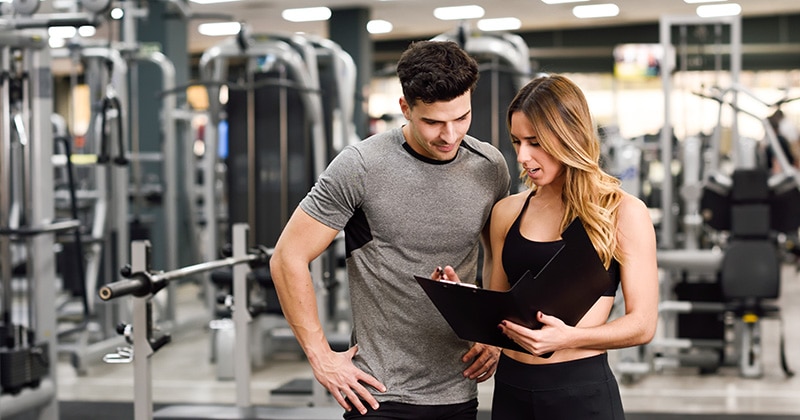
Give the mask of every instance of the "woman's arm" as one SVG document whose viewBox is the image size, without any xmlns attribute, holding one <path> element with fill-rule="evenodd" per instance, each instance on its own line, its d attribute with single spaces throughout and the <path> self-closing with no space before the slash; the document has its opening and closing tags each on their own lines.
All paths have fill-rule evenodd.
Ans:
<svg viewBox="0 0 800 420">
<path fill-rule="evenodd" d="M 489 231 L 490 243 L 493 257 L 492 261 L 490 282 L 483 286 L 493 290 L 505 291 L 511 288 L 502 264 L 502 253 L 506 235 L 519 210 L 519 193 L 505 198 L 496 203 L 492 211 L 492 216 L 490 220 L 490 227 Z"/>
<path fill-rule="evenodd" d="M 647 343 L 653 338 L 656 329 L 658 312 L 658 277 L 655 232 L 648 210 L 641 200 L 626 194 L 618 210 L 617 234 L 623 261 L 621 265 L 621 284 L 625 305 L 625 314 L 611 321 L 606 322 L 613 301 L 613 297 L 601 297 L 576 327 L 568 326 L 558 318 L 544 314 L 537 314 L 538 319 L 545 326 L 538 330 L 533 330 L 508 322 L 503 325 L 503 332 L 535 354 L 542 354 L 565 349 L 582 349 L 601 350 L 630 347 Z"/>
<path fill-rule="evenodd" d="M 618 207 L 617 230 L 618 245 L 622 255 L 621 274 L 621 287 L 624 299 L 625 309 L 624 315 L 595 327 L 583 328 L 572 328 L 568 335 L 570 341 L 565 345 L 570 348 L 605 349 L 622 348 L 645 344 L 651 341 L 656 331 L 658 312 L 659 289 L 655 231 L 648 209 L 642 201 L 627 193 Z"/>
</svg>

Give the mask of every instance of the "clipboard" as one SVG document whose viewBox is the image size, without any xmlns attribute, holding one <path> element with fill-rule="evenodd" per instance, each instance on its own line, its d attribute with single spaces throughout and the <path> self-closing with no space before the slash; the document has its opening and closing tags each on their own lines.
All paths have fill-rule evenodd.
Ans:
<svg viewBox="0 0 800 420">
<path fill-rule="evenodd" d="M 536 318 L 537 310 L 557 317 L 570 326 L 576 325 L 585 314 L 612 284 L 610 277 L 595 250 L 579 218 L 575 218 L 562 233 L 563 245 L 538 273 L 526 272 L 510 290 L 501 292 L 452 282 L 439 281 L 415 275 L 416 280 L 457 335 L 462 339 L 519 351 L 528 352 L 499 331 L 498 324 L 506 319 L 537 330 L 543 326 Z"/>
</svg>

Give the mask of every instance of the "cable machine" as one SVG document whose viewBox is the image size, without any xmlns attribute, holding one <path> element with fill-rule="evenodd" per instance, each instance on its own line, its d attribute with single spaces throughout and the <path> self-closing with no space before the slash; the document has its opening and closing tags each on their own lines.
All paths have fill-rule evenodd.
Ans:
<svg viewBox="0 0 800 420">
<path fill-rule="evenodd" d="M 520 171 L 505 121 L 507 107 L 516 94 L 532 77 L 529 49 L 524 40 L 518 35 L 509 33 L 487 32 L 470 29 L 465 22 L 454 30 L 432 38 L 436 40 L 449 40 L 459 43 L 479 64 L 480 79 L 472 97 L 472 123 L 468 134 L 490 143 L 499 149 L 505 157 L 511 176 L 511 189 L 512 193 L 524 188 L 519 177 Z"/>
<path fill-rule="evenodd" d="M 78 282 L 87 284 L 90 329 L 84 324 L 61 332 L 59 349 L 70 356 L 74 367 L 82 374 L 87 365 L 121 344 L 121 338 L 116 332 L 116 325 L 130 310 L 116 302 L 98 304 L 94 293 L 100 285 L 116 277 L 121 262 L 128 259 L 128 238 L 152 240 L 166 249 L 156 260 L 168 268 L 178 267 L 179 229 L 188 218 L 189 242 L 190 256 L 201 241 L 196 239 L 198 225 L 194 199 L 194 154 L 178 152 L 190 150 L 193 138 L 179 137 L 181 126 L 188 127 L 190 118 L 177 110 L 176 72 L 173 63 L 160 51 L 140 46 L 135 35 L 136 19 L 146 16 L 145 10 L 139 8 L 131 2 L 125 2 L 124 40 L 98 45 L 73 39 L 66 47 L 53 50 L 54 57 L 68 62 L 71 69 L 70 86 L 73 92 L 80 79 L 87 85 L 91 112 L 88 129 L 83 141 L 75 148 L 79 155 L 80 188 L 77 192 L 83 219 L 88 226 L 85 275 Z M 164 91 L 160 94 L 158 150 L 144 150 L 139 140 L 138 117 L 138 95 L 128 95 L 131 90 L 136 92 L 140 76 L 139 69 L 143 64 L 156 67 Z M 205 325 L 211 318 L 211 301 L 207 302 L 208 312 L 178 319 L 176 297 L 178 284 L 173 283 L 157 302 L 160 325 L 175 330 L 179 327 Z M 74 252 L 62 252 L 65 265 L 77 259 Z M 179 215 L 179 204 L 186 204 L 188 216 Z M 200 288 L 210 289 L 209 282 L 201 281 Z M 72 158 L 61 156 L 60 162 L 69 162 Z M 155 230 L 150 225 L 152 221 L 158 225 Z M 177 173 L 182 166 L 186 173 Z M 108 172 L 115 176 L 108 181 Z"/>
<path fill-rule="evenodd" d="M 55 308 L 57 279 L 54 254 L 55 236 L 61 232 L 76 232 L 81 222 L 74 219 L 60 220 L 56 218 L 53 195 L 54 175 L 52 160 L 54 143 L 51 60 L 46 27 L 63 25 L 76 26 L 97 24 L 99 11 L 105 2 L 87 2 L 88 13 L 69 13 L 54 15 L 34 15 L 40 6 L 38 1 L 15 1 L 12 5 L 13 17 L 0 19 L 0 129 L 0 264 L 2 284 L 2 315 L 0 353 L 0 417 L 22 415 L 38 419 L 58 419 L 55 367 L 57 330 Z"/>
<path fill-rule="evenodd" d="M 55 222 L 51 191 L 53 178 L 49 168 L 53 145 L 52 130 L 49 117 L 52 107 L 49 91 L 51 86 L 47 38 L 40 29 L 21 32 L 6 32 L 0 39 L 0 59 L 3 71 L 0 89 L 0 193 L 0 272 L 2 276 L 2 315 L 0 353 L 0 418 L 26 412 L 33 413 L 38 419 L 58 419 L 58 412 L 55 393 L 56 327 L 53 305 L 55 294 L 53 284 L 56 280 L 54 255 L 52 251 L 56 232 L 78 228 L 77 221 Z"/>
<path fill-rule="evenodd" d="M 714 88 L 714 93 L 693 93 L 716 101 L 719 105 L 717 124 L 706 145 L 698 136 L 688 136 L 678 142 L 681 153 L 681 175 L 680 200 L 675 195 L 675 177 L 671 170 L 675 158 L 673 126 L 673 80 L 676 64 L 668 53 L 661 72 L 664 95 L 665 123 L 660 135 L 660 153 L 665 171 L 661 193 L 658 262 L 662 274 L 659 330 L 655 339 L 647 346 L 621 351 L 617 368 L 626 382 L 640 375 L 670 367 L 686 366 L 699 368 L 701 373 L 711 373 L 723 366 L 737 366 L 741 376 L 756 378 L 762 375 L 760 321 L 765 318 L 779 318 L 779 309 L 773 302 L 779 296 L 780 260 L 775 233 L 798 229 L 797 202 L 800 192 L 793 169 L 782 165 L 786 172 L 779 177 L 768 177 L 764 169 L 757 167 L 757 149 L 753 140 L 740 136 L 738 129 L 738 116 L 748 114 L 739 106 L 738 95 L 747 92 L 738 83 L 741 67 L 741 17 L 708 18 L 664 16 L 659 24 L 663 51 L 672 51 L 673 26 L 680 26 L 682 74 L 687 72 L 686 26 L 712 25 L 719 43 L 723 37 L 723 28 L 727 28 L 730 41 L 728 64 L 731 89 Z M 723 110 L 732 109 L 729 162 L 723 162 L 722 147 Z M 715 68 L 718 72 L 723 65 L 722 48 L 716 44 Z M 794 374 L 785 363 L 784 348 L 780 345 L 782 367 L 787 376 Z"/>
<path fill-rule="evenodd" d="M 352 119 L 355 87 L 355 67 L 352 59 L 330 40 L 295 34 L 249 34 L 244 27 L 237 37 L 223 42 L 205 52 L 200 61 L 201 82 L 207 86 L 210 99 L 210 123 L 205 132 L 204 180 L 217 184 L 215 168 L 221 166 L 216 155 L 219 123 L 224 122 L 227 129 L 227 157 L 223 164 L 227 175 L 225 199 L 230 223 L 249 223 L 254 233 L 252 240 L 270 245 L 275 242 L 292 212 L 313 185 L 330 160 L 346 145 L 357 141 Z M 336 279 L 336 246 L 313 262 L 311 268 L 324 327 L 333 326 L 328 317 L 333 314 L 333 291 L 338 283 Z M 262 324 L 262 332 L 268 332 L 269 346 L 278 343 L 272 338 L 287 338 L 295 346 L 295 341 L 280 315 L 278 320 Z M 308 384 L 312 399 L 321 404 L 328 401 L 323 390 Z M 274 293 L 268 271 L 258 281 L 267 291 L 267 297 Z M 328 333 L 329 338 L 338 343 L 349 343 L 349 334 Z M 268 299 L 267 314 L 281 314 L 276 299 Z M 229 289 L 230 276 L 218 275 L 215 284 Z M 215 220 L 216 207 L 205 205 L 205 219 Z M 215 228 L 206 232 L 210 245 L 219 233 Z M 210 198 L 218 193 L 207 187 L 205 203 L 215 203 Z M 215 337 L 217 342 L 230 334 L 217 330 Z M 218 101 L 221 91 L 227 93 L 227 101 Z M 231 377 L 217 369 L 220 377 Z M 327 80 L 325 88 L 321 88 L 321 80 Z"/>
</svg>

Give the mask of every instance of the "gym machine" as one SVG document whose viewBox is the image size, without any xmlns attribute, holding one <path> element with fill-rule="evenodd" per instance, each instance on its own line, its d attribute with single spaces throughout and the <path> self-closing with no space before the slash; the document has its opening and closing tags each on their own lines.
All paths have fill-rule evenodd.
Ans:
<svg viewBox="0 0 800 420">
<path fill-rule="evenodd" d="M 247 275 L 253 269 L 266 266 L 272 250 L 259 245 L 248 249 L 247 238 L 249 227 L 240 222 L 232 227 L 232 243 L 230 256 L 169 271 L 154 271 L 150 266 L 151 247 L 147 240 L 136 240 L 131 245 L 131 266 L 122 270 L 123 279 L 103 286 L 99 291 L 100 298 L 107 301 L 130 295 L 133 295 L 133 324 L 121 325 L 119 329 L 132 347 L 122 348 L 116 353 L 107 355 L 105 361 L 111 363 L 133 363 L 134 377 L 134 420 L 167 419 L 237 418 L 286 419 L 302 418 L 311 420 L 341 418 L 341 408 L 335 407 L 322 408 L 254 407 L 250 400 L 250 387 L 251 367 L 249 361 L 250 338 L 248 324 L 252 322 Z M 233 320 L 235 331 L 234 359 L 236 383 L 236 406 L 169 406 L 154 412 L 152 401 L 151 357 L 172 340 L 168 333 L 157 334 L 152 320 L 152 298 L 172 281 L 188 276 L 223 268 L 232 266 L 233 276 Z"/>
<path fill-rule="evenodd" d="M 0 226 L 0 276 L 2 280 L 2 314 L 0 357 L 0 418 L 18 417 L 43 419 L 58 419 L 55 368 L 58 330 L 54 306 L 59 279 L 55 270 L 55 236 L 60 233 L 78 234 L 81 222 L 70 215 L 70 219 L 57 219 L 53 197 L 54 175 L 52 159 L 55 150 L 52 100 L 53 86 L 47 28 L 54 26 L 96 26 L 100 21 L 101 12 L 111 3 L 106 1 L 83 2 L 84 12 L 36 15 L 40 1 L 16 1 L 2 12 L 11 12 L 9 18 L 0 17 L 0 97 Z"/>
<path fill-rule="evenodd" d="M 125 105 L 129 98 L 126 80 L 128 65 L 118 50 L 104 47 L 73 47 L 69 49 L 53 49 L 53 58 L 71 60 L 82 64 L 92 106 L 91 118 L 82 144 L 72 148 L 73 156 L 59 155 L 54 160 L 59 166 L 73 160 L 77 179 L 81 179 L 74 196 L 79 201 L 80 217 L 87 227 L 82 243 L 87 246 L 81 251 L 66 245 L 72 245 L 68 240 L 63 244 L 61 262 L 73 261 L 81 257 L 85 263 L 83 273 L 70 272 L 68 265 L 59 264 L 65 285 L 82 283 L 87 293 L 86 306 L 87 318 L 76 327 L 72 326 L 68 310 L 63 315 L 65 328 L 59 335 L 59 352 L 68 355 L 77 372 L 83 374 L 87 364 L 100 359 L 102 355 L 122 343 L 113 328 L 128 311 L 120 305 L 97 305 L 95 292 L 103 279 L 110 279 L 128 257 L 126 245 L 129 241 L 128 215 L 129 154 L 127 145 L 129 141 L 126 128 L 127 114 Z M 56 204 L 71 200 L 59 191 L 55 191 Z"/>
<path fill-rule="evenodd" d="M 739 17 L 712 19 L 667 16 L 661 18 L 661 42 L 665 51 L 671 50 L 672 25 L 716 25 L 715 32 L 722 33 L 721 26 L 726 25 L 730 27 L 730 76 L 733 88 L 704 96 L 718 101 L 720 108 L 717 126 L 709 141 L 708 150 L 704 150 L 704 139 L 691 135 L 681 142 L 682 184 L 680 190 L 681 203 L 674 199 L 673 175 L 667 170 L 663 178 L 658 258 L 661 274 L 659 314 L 660 322 L 656 338 L 648 345 L 619 352 L 621 362 L 616 366 L 624 381 L 629 382 L 636 376 L 670 367 L 698 367 L 701 373 L 714 373 L 722 366 L 737 366 L 741 377 L 756 378 L 762 375 L 762 353 L 759 322 L 765 318 L 779 318 L 779 309 L 773 302 L 779 296 L 780 262 L 776 233 L 797 230 L 800 194 L 796 173 L 785 164 L 783 175 L 770 177 L 757 165 L 755 140 L 739 136 L 737 119 L 740 114 L 760 118 L 738 106 L 738 93 L 749 93 L 738 84 L 741 62 L 741 22 Z M 665 97 L 665 125 L 661 133 L 660 151 L 664 168 L 672 168 L 674 140 L 671 119 L 671 97 L 674 62 L 668 58 L 662 75 Z M 732 173 L 726 174 L 721 159 L 722 108 L 726 105 L 733 109 L 731 163 Z M 781 331 L 781 365 L 787 377 L 794 374 L 786 365 Z"/>
<path fill-rule="evenodd" d="M 9 417 L 23 413 L 30 413 L 39 419 L 57 419 L 55 365 L 56 355 L 54 303 L 56 275 L 54 268 L 53 246 L 55 233 L 76 229 L 79 224 L 76 220 L 55 221 L 51 191 L 53 180 L 50 161 L 53 147 L 52 129 L 49 116 L 52 111 L 49 50 L 41 30 L 32 29 L 24 31 L 9 31 L 0 36 L 0 131 L 0 260 L 0 275 L 2 279 L 2 319 L 0 323 L 0 388 L 0 417 Z"/>
<path fill-rule="evenodd" d="M 740 107 L 737 103 L 727 100 L 727 94 L 734 92 L 758 99 L 754 94 L 736 83 L 727 90 L 717 90 L 716 94 L 704 96 L 731 107 L 736 113 L 759 119 L 764 127 L 768 144 L 772 147 L 782 171 L 771 176 L 765 166 L 759 166 L 755 148 L 751 147 L 746 150 L 749 154 L 739 157 L 731 177 L 711 176 L 704 187 L 701 204 L 704 221 L 715 230 L 728 232 L 719 274 L 720 290 L 725 309 L 733 315 L 733 326 L 739 347 L 735 353 L 741 376 L 755 378 L 763 376 L 760 320 L 765 319 L 777 319 L 780 324 L 780 364 L 786 376 L 790 378 L 794 374 L 787 364 L 780 307 L 774 302 L 780 296 L 781 259 L 778 237 L 795 232 L 800 228 L 800 174 L 790 165 L 768 120 Z"/>
<path fill-rule="evenodd" d="M 505 122 L 507 106 L 516 94 L 533 76 L 530 63 L 529 49 L 523 38 L 516 34 L 500 32 L 487 32 L 471 29 L 464 23 L 452 31 L 436 36 L 433 40 L 450 40 L 458 43 L 478 62 L 480 79 L 472 97 L 472 123 L 468 134 L 490 143 L 499 149 L 505 157 L 511 176 L 511 189 L 512 193 L 524 188 L 519 178 L 520 170 Z"/>
<path fill-rule="evenodd" d="M 70 87 L 74 89 L 81 78 L 88 88 L 92 114 L 84 140 L 76 150 L 81 157 L 80 190 L 76 193 L 81 203 L 82 217 L 91 228 L 85 241 L 87 245 L 85 277 L 72 282 L 86 284 L 85 289 L 90 291 L 87 304 L 91 319 L 86 323 L 60 332 L 59 351 L 69 355 L 79 374 L 85 373 L 85 366 L 121 344 L 114 327 L 129 310 L 121 305 L 97 305 L 95 292 L 98 284 L 113 276 L 127 256 L 129 239 L 150 239 L 168 250 L 156 258 L 159 264 L 171 269 L 179 265 L 179 250 L 187 249 L 192 261 L 200 260 L 197 221 L 194 155 L 189 151 L 195 138 L 180 137 L 182 128 L 187 129 L 192 115 L 177 109 L 176 73 L 173 63 L 160 51 L 142 47 L 136 40 L 136 20 L 147 14 L 132 2 L 124 2 L 119 6 L 125 9 L 121 42 L 98 45 L 78 39 L 72 39 L 66 47 L 52 50 L 53 58 L 66 61 L 70 69 Z M 140 73 L 139 68 L 156 67 L 163 88 L 159 104 L 158 149 L 145 150 L 139 137 L 138 94 L 128 94 L 136 91 L 140 78 L 149 73 Z M 210 310 L 190 317 L 180 315 L 175 296 L 179 285 L 171 282 L 168 292 L 161 294 L 158 303 L 159 324 L 176 332 L 178 327 L 194 330 L 197 325 L 204 325 L 211 319 L 212 295 L 209 283 L 199 278 L 198 285 L 208 298 L 204 306 Z M 106 181 L 108 171 L 124 173 L 125 179 L 110 183 Z M 188 230 L 189 246 L 179 247 L 180 228 Z M 62 252 L 66 270 L 76 252 Z M 75 317 L 64 311 L 64 325 Z M 112 147 L 119 145 L 115 156 L 111 156 Z M 179 212 L 179 205 L 184 205 L 189 211 Z M 63 203 L 63 191 L 56 191 Z M 71 160 L 60 155 L 60 162 Z"/>
<path fill-rule="evenodd" d="M 248 176 L 228 177 L 227 187 L 228 199 L 239 204 L 246 202 L 247 206 L 238 205 L 229 207 L 229 216 L 232 223 L 247 222 L 254 231 L 254 241 L 274 244 L 295 206 L 306 193 L 328 162 L 328 156 L 316 52 L 314 46 L 304 36 L 271 34 L 251 35 L 243 31 L 236 39 L 230 39 L 206 51 L 201 57 L 199 66 L 203 81 L 209 82 L 210 112 L 210 123 L 206 133 L 206 142 L 216 141 L 216 125 L 224 118 L 228 124 L 228 157 L 226 163 L 228 173 L 244 174 Z M 217 101 L 220 84 L 226 84 L 229 98 L 225 106 Z M 205 151 L 213 151 L 216 145 L 208 143 Z M 271 182 L 259 183 L 259 178 L 264 178 Z M 234 65 L 236 60 L 243 61 L 239 66 Z M 219 82 L 215 87 L 210 81 Z"/>
<path fill-rule="evenodd" d="M 209 123 L 205 130 L 204 179 L 227 186 L 225 202 L 237 204 L 226 206 L 230 223 L 247 223 L 252 228 L 254 242 L 274 244 L 291 211 L 299 200 L 297 189 L 310 189 L 308 163 L 311 143 L 320 162 L 324 162 L 326 151 L 315 53 L 312 45 L 299 35 L 286 38 L 265 36 L 261 38 L 248 34 L 244 25 L 238 37 L 224 41 L 204 53 L 200 61 L 200 73 L 209 93 Z M 232 345 L 232 323 L 224 321 L 230 316 L 230 307 L 221 307 L 212 325 L 212 357 L 217 366 L 217 378 L 224 380 L 233 377 L 229 356 Z M 258 316 L 256 324 L 263 332 L 255 334 L 253 363 L 257 365 L 265 355 L 265 348 L 274 348 L 277 342 L 295 343 L 291 334 L 277 334 L 288 327 L 278 307 Z M 217 126 L 223 121 L 227 124 L 227 155 L 224 161 L 226 179 L 217 181 L 211 169 L 224 164 L 217 157 Z M 212 281 L 223 295 L 231 293 L 231 272 L 212 272 Z M 267 269 L 255 272 L 258 282 L 270 294 L 275 295 Z M 227 104 L 218 100 L 223 86 L 228 94 Z M 206 219 L 211 218 L 216 208 L 206 205 Z M 205 233 L 209 239 L 224 233 L 209 230 Z M 290 187 L 290 177 L 301 184 Z M 289 112 L 289 101 L 297 112 Z M 244 62 L 236 68 L 235 61 Z"/>
<path fill-rule="evenodd" d="M 238 36 L 223 42 L 205 52 L 200 61 L 200 73 L 211 97 L 209 123 L 205 132 L 206 149 L 204 179 L 216 179 L 212 167 L 217 167 L 217 127 L 222 120 L 227 123 L 228 144 L 224 170 L 229 174 L 226 184 L 230 223 L 246 222 L 253 227 L 254 239 L 259 243 L 274 243 L 292 212 L 314 183 L 329 161 L 340 149 L 356 140 L 352 119 L 355 85 L 355 68 L 350 57 L 331 41 L 297 34 L 250 34 L 244 26 Z M 335 245 L 311 266 L 323 325 L 329 331 L 332 302 L 337 258 Z M 279 309 L 273 309 L 257 319 L 266 339 L 260 358 L 280 344 L 289 344 L 295 353 L 300 350 Z M 326 404 L 330 401 L 321 386 L 303 382 L 302 388 L 308 388 L 314 404 Z M 333 346 L 347 346 L 350 334 L 333 331 L 328 334 Z M 227 379 L 231 375 L 222 368 L 231 364 L 219 359 L 230 352 L 216 352 L 219 378 Z M 217 349 L 232 345 L 218 342 L 228 339 L 230 332 L 215 330 L 212 338 Z M 274 293 L 268 271 L 256 275 L 269 295 Z M 220 275 L 215 282 L 224 292 L 230 282 Z M 228 92 L 227 104 L 217 101 L 222 85 Z M 206 206 L 206 218 L 213 218 L 213 208 Z M 322 89 L 319 82 L 323 77 L 331 83 Z M 217 327 L 231 324 L 222 322 L 214 322 Z M 273 394 L 282 395 L 281 389 Z"/>
<path fill-rule="evenodd" d="M 354 122 L 357 68 L 351 56 L 336 43 L 331 40 L 311 35 L 305 36 L 315 49 L 318 68 L 319 85 L 325 87 L 321 89 L 322 105 L 325 135 L 328 154 L 327 161 L 331 160 L 346 146 L 360 141 Z"/>
</svg>

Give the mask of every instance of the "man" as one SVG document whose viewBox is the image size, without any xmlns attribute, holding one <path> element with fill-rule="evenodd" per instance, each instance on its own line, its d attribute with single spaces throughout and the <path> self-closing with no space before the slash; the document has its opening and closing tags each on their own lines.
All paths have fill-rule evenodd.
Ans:
<svg viewBox="0 0 800 420">
<path fill-rule="evenodd" d="M 346 411 L 345 418 L 430 418 L 475 419 L 477 412 L 477 384 L 493 375 L 500 349 L 459 340 L 413 278 L 415 274 L 430 273 L 435 265 L 446 267 L 442 276 L 458 274 L 462 280 L 473 281 L 477 278 L 479 242 L 484 239 L 484 267 L 488 269 L 492 257 L 488 247 L 488 220 L 493 204 L 508 194 L 510 178 L 506 162 L 497 148 L 466 135 L 471 122 L 471 96 L 478 79 L 477 63 L 454 42 L 424 41 L 413 43 L 402 55 L 396 69 L 404 92 L 399 102 L 407 124 L 347 147 L 334 159 L 290 218 L 274 249 L 270 269 L 284 313 L 310 363 L 316 378 Z M 331 350 L 319 320 L 308 264 L 326 250 L 340 230 L 345 230 L 346 261 L 354 325 L 351 349 L 340 354 Z"/>
</svg>

